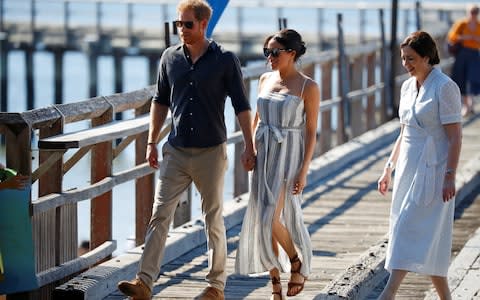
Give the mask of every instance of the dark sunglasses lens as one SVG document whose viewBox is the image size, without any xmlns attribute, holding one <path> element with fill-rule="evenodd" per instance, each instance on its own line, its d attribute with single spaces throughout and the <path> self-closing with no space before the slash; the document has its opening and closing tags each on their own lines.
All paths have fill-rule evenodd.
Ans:
<svg viewBox="0 0 480 300">
<path fill-rule="evenodd" d="M 270 50 L 266 48 L 263 48 L 263 52 L 264 56 L 268 58 L 268 57 L 270 54 Z"/>
<path fill-rule="evenodd" d="M 271 54 L 272 56 L 273 57 L 278 57 L 279 55 L 279 51 L 280 53 L 279 49 L 276 48 L 272 49 L 265 48 L 263 49 L 264 55 L 264 56 L 268 58 Z"/>
</svg>

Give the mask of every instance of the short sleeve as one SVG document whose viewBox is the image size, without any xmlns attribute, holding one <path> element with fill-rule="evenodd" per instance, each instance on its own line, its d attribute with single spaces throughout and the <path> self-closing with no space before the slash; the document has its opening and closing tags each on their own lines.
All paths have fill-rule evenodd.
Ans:
<svg viewBox="0 0 480 300">
<path fill-rule="evenodd" d="M 458 87 L 455 82 L 450 80 L 441 86 L 439 97 L 439 108 L 440 120 L 442 124 L 460 123 L 462 121 L 461 112 L 461 95 Z"/>
<path fill-rule="evenodd" d="M 156 87 L 154 97 L 153 95 L 153 100 L 161 104 L 168 106 L 170 105 L 170 95 L 171 91 L 167 74 L 166 66 L 167 62 L 167 51 L 164 51 L 161 57 L 158 70 Z"/>
<path fill-rule="evenodd" d="M 408 92 L 411 80 L 412 79 L 407 79 L 409 80 L 404 81 L 402 85 L 401 84 L 400 94 L 400 98 L 398 110 L 399 120 L 400 124 L 406 124 L 407 122 L 406 118 L 407 112 L 407 108 L 405 104 L 409 99 L 407 99 Z"/>
<path fill-rule="evenodd" d="M 228 68 L 226 81 L 227 89 L 227 93 L 230 97 L 236 115 L 243 111 L 250 110 L 250 106 L 245 87 L 243 83 L 243 78 L 240 63 L 237 57 L 230 52 L 228 52 L 225 54 L 228 61 L 226 62 Z"/>
</svg>

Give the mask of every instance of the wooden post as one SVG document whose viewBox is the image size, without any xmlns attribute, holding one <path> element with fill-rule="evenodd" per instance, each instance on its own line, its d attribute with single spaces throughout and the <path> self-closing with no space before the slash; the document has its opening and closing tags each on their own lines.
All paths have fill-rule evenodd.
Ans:
<svg viewBox="0 0 480 300">
<path fill-rule="evenodd" d="M 237 31 L 237 42 L 238 40 L 241 44 L 240 45 L 240 49 L 239 53 L 243 53 L 244 51 L 244 45 L 243 40 L 244 42 L 243 35 L 243 7 L 239 6 L 237 8 L 237 27 L 236 25 Z"/>
<path fill-rule="evenodd" d="M 359 40 L 360 44 L 362 44 L 366 42 L 366 22 L 367 24 L 366 17 L 366 10 L 363 8 L 362 7 L 359 11 Z"/>
<path fill-rule="evenodd" d="M 4 32 L 0 32 L 0 111 L 4 112 L 8 112 L 8 34 Z"/>
<path fill-rule="evenodd" d="M 383 90 L 381 94 L 381 104 L 380 122 L 385 123 L 388 119 L 388 102 L 390 98 L 391 92 L 388 85 L 388 81 L 387 74 L 388 74 L 387 67 L 388 62 L 387 61 L 387 50 L 385 34 L 384 13 L 383 9 L 380 9 L 379 12 L 380 33 L 381 51 L 381 67 L 380 72 L 381 80 L 384 84 Z"/>
<path fill-rule="evenodd" d="M 311 63 L 313 64 L 310 64 L 306 66 L 302 69 L 302 72 L 306 75 L 312 78 L 314 78 L 315 74 L 315 64 Z"/>
<path fill-rule="evenodd" d="M 114 65 L 114 89 L 115 93 L 119 93 L 123 92 L 124 88 L 123 77 L 123 56 L 121 52 L 121 49 L 116 49 L 113 51 Z M 122 112 L 117 112 L 115 116 L 116 121 L 117 120 L 121 120 L 122 118 Z"/>
<path fill-rule="evenodd" d="M 74 38 L 71 31 L 70 30 L 70 2 L 68 1 L 64 3 L 64 26 L 65 40 L 65 44 L 66 48 L 68 48 L 73 45 L 74 39 Z"/>
<path fill-rule="evenodd" d="M 153 54 L 152 54 L 148 56 L 148 72 L 149 84 L 155 84 L 157 79 L 158 67 L 158 56 Z"/>
<path fill-rule="evenodd" d="M 323 26 L 324 22 L 323 9 L 321 8 L 317 8 L 317 23 L 318 43 L 318 50 L 320 50 L 320 51 L 324 49 L 325 40 L 323 32 Z"/>
<path fill-rule="evenodd" d="M 362 99 L 350 99 L 351 103 L 350 108 L 351 108 L 350 112 L 351 130 L 351 138 L 356 137 L 363 133 L 366 127 L 363 120 L 364 116 L 363 100 L 364 96 Z M 359 90 L 363 88 L 363 79 L 364 59 L 364 55 L 359 56 L 355 57 L 350 65 L 351 75 L 351 90 Z"/>
<path fill-rule="evenodd" d="M 332 145 L 332 131 L 331 122 L 332 110 L 330 109 L 321 113 L 321 122 L 320 145 L 320 155 L 331 149 Z M 332 76 L 333 62 L 329 61 L 321 65 L 321 72 L 322 76 L 321 81 L 321 99 L 323 100 L 332 98 Z"/>
<path fill-rule="evenodd" d="M 61 210 L 58 206 L 57 208 L 33 216 L 34 224 L 34 237 L 36 257 L 39 264 L 39 271 L 45 270 L 61 263 L 59 253 L 62 246 L 62 240 L 60 236 L 60 220 Z M 39 197 L 43 196 L 50 193 L 61 192 L 62 186 L 62 160 L 54 163 L 50 169 L 39 178 Z M 40 134 L 39 138 L 43 138 L 57 134 L 63 133 L 63 123 L 61 119 L 50 126 L 40 128 Z M 54 152 L 44 151 L 40 151 L 39 156 L 39 165 L 47 160 Z"/>
<path fill-rule="evenodd" d="M 420 1 L 417 0 L 415 3 L 415 7 L 416 25 L 416 30 L 420 30 L 422 28 L 421 11 L 421 5 Z M 408 32 L 407 34 L 409 34 Z"/>
<path fill-rule="evenodd" d="M 337 14 L 338 41 L 338 42 L 339 53 L 338 56 L 338 77 L 339 91 L 341 99 L 340 105 L 338 107 L 337 130 L 337 145 L 342 144 L 348 140 L 346 133 L 346 120 L 348 120 L 348 104 L 347 94 L 349 90 L 348 84 L 347 63 L 347 58 L 345 53 L 345 49 L 343 32 L 342 14 Z"/>
<path fill-rule="evenodd" d="M 96 3 L 96 26 L 97 36 L 100 36 L 102 33 L 102 2 L 98 1 Z"/>
<path fill-rule="evenodd" d="M 35 0 L 31 0 L 30 3 L 30 31 L 33 38 L 33 35 L 36 31 L 36 2 Z"/>
<path fill-rule="evenodd" d="M 4 0 L 0 0 L 0 32 L 4 32 Z"/>
<path fill-rule="evenodd" d="M 30 110 L 34 108 L 35 103 L 34 80 L 34 66 L 33 57 L 34 51 L 33 47 L 29 47 L 25 50 L 26 72 L 26 87 L 27 91 L 26 95 L 27 99 L 27 110 Z"/>
<path fill-rule="evenodd" d="M 67 204 L 33 217 L 36 222 L 34 238 L 36 246 L 36 257 L 46 258 L 49 264 L 43 266 L 42 270 L 57 266 L 69 261 L 77 257 L 78 242 L 77 213 L 77 204 Z M 63 161 L 61 158 L 51 166 L 50 169 L 39 178 L 39 197 L 52 193 L 58 193 L 62 191 L 63 168 Z M 60 117 L 58 120 L 49 126 L 42 127 L 40 130 L 40 139 L 63 133 L 63 118 Z M 49 151 L 40 151 L 39 156 L 39 164 L 44 162 L 55 152 Z M 55 288 L 56 284 L 52 283 L 44 288 L 49 299 L 51 295 L 51 291 Z"/>
<path fill-rule="evenodd" d="M 138 246 L 144 243 L 147 227 L 151 216 L 155 187 L 154 183 L 155 177 L 155 173 L 136 179 L 135 186 L 135 196 L 136 194 L 135 203 L 135 245 Z M 138 165 L 145 162 L 147 140 L 148 138 L 148 132 L 137 135 L 135 142 L 135 164 Z M 147 104 L 135 110 L 135 115 L 139 116 L 149 112 L 150 106 L 150 101 Z"/>
<path fill-rule="evenodd" d="M 169 24 L 170 23 L 166 22 L 164 24 L 164 32 L 165 49 L 169 47 L 171 43 L 170 38 L 170 33 Z M 176 27 L 173 28 L 174 32 L 176 32 Z"/>
<path fill-rule="evenodd" d="M 410 11 L 407 9 L 405 9 L 404 12 L 404 30 L 403 32 L 404 36 L 408 35 L 409 31 L 410 19 Z"/>
<path fill-rule="evenodd" d="M 398 0 L 392 0 L 392 10 L 391 8 L 392 14 L 391 28 L 390 53 L 390 67 L 388 87 L 393 93 L 395 92 L 396 63 L 397 45 L 397 24 L 398 4 Z M 398 117 L 398 104 L 396 100 L 395 94 L 393 94 L 390 99 L 390 101 L 392 112 L 392 117 Z"/>
<path fill-rule="evenodd" d="M 104 242 L 112 239 L 112 191 L 109 191 L 97 197 L 96 197 L 91 200 L 91 235 L 90 249 L 94 249 Z M 91 159 L 91 183 L 93 184 L 111 175 L 112 173 L 112 158 L 113 160 L 112 141 L 97 144 L 92 148 Z M 92 120 L 92 126 L 98 126 L 112 121 L 113 117 L 114 109 L 112 108 L 106 111 L 99 117 Z"/>
<path fill-rule="evenodd" d="M 367 130 L 375 129 L 377 121 L 375 103 L 375 93 L 367 97 L 366 118 L 366 122 Z M 367 57 L 367 86 L 371 86 L 375 84 L 376 57 L 376 52 L 371 52 Z"/>
<path fill-rule="evenodd" d="M 53 52 L 54 56 L 54 74 L 55 84 L 54 91 L 55 95 L 54 98 L 55 104 L 62 104 L 63 102 L 63 55 L 64 53 L 62 49 L 58 49 Z"/>
<path fill-rule="evenodd" d="M 241 155 L 244 150 L 244 142 L 240 143 L 236 143 L 234 147 L 234 189 L 233 196 L 234 198 L 244 193 L 248 192 L 249 188 L 248 172 L 245 171 L 241 162 Z M 244 80 L 244 83 L 247 93 L 249 92 L 251 87 L 250 84 L 250 80 Z M 235 119 L 235 131 L 241 130 L 238 121 Z"/>
<path fill-rule="evenodd" d="M 93 41 L 89 41 L 88 48 L 89 70 L 89 97 L 93 98 L 97 96 L 98 94 L 98 68 L 97 64 L 98 52 L 98 47 L 97 43 Z"/>
</svg>

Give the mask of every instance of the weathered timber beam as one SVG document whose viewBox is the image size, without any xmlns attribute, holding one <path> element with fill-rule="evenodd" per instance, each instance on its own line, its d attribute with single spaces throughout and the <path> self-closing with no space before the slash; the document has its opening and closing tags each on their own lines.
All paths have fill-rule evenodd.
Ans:
<svg viewBox="0 0 480 300">
<path fill-rule="evenodd" d="M 115 240 L 104 243 L 98 247 L 79 257 L 75 259 L 41 272 L 36 275 L 39 286 L 43 286 L 48 284 L 65 278 L 73 274 L 77 273 L 90 267 L 108 257 L 115 251 L 117 246 Z"/>
<path fill-rule="evenodd" d="M 34 201 L 32 201 L 32 211 L 34 215 L 67 204 L 71 204 L 101 195 L 110 190 L 115 186 L 144 176 L 155 172 L 155 169 L 151 168 L 148 163 L 144 163 L 128 170 L 113 174 L 111 177 L 107 177 L 100 181 L 87 187 L 75 190 L 67 191 L 57 194 L 51 194 L 41 197 Z"/>
<path fill-rule="evenodd" d="M 75 132 L 55 136 L 40 140 L 38 143 L 38 147 L 42 149 L 60 149 L 79 148 L 96 144 L 103 142 L 110 141 L 127 136 L 134 135 L 148 130 L 149 122 L 149 115 L 144 115 L 146 116 L 127 120 L 114 122 Z"/>
<path fill-rule="evenodd" d="M 51 154 L 46 161 L 42 162 L 40 166 L 32 173 L 31 178 L 31 182 L 33 183 L 38 180 L 39 176 L 40 177 L 52 167 L 52 165 L 56 163 L 58 160 L 62 159 L 63 155 L 65 151 L 58 151 L 51 153 Z"/>
</svg>

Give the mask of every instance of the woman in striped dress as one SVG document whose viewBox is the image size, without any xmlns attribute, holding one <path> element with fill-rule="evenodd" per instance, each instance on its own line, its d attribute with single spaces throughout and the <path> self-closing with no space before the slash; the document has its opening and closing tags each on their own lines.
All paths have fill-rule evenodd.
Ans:
<svg viewBox="0 0 480 300">
<path fill-rule="evenodd" d="M 269 271 L 272 283 L 272 299 L 282 299 L 282 288 L 280 280 L 280 272 L 290 271 L 287 296 L 295 296 L 303 290 L 305 280 L 310 272 L 312 252 L 309 234 L 304 224 L 301 205 L 303 188 L 306 184 L 307 172 L 315 149 L 319 103 L 319 87 L 313 80 L 296 69 L 296 61 L 305 53 L 306 49 L 301 37 L 295 30 L 285 29 L 265 39 L 264 54 L 273 70 L 262 75 L 259 81 L 259 94 L 257 102 L 257 112 L 253 124 L 257 157 L 252 179 L 252 185 L 248 207 L 245 215 L 237 254 L 235 270 L 240 274 L 260 273 Z"/>
</svg>

